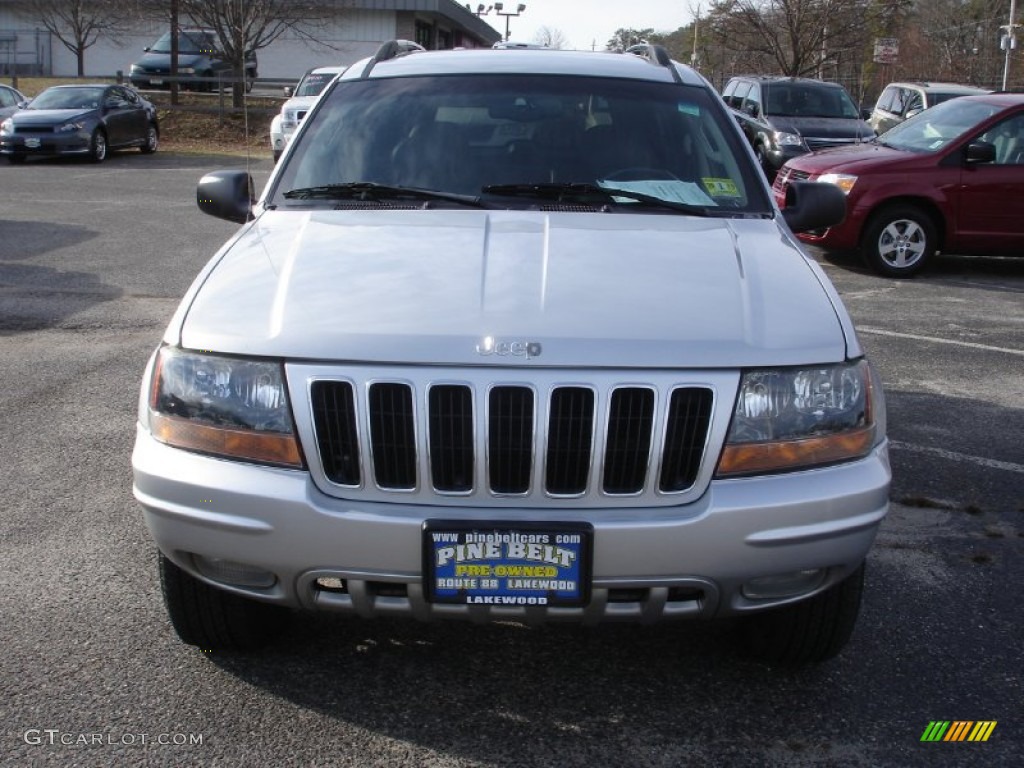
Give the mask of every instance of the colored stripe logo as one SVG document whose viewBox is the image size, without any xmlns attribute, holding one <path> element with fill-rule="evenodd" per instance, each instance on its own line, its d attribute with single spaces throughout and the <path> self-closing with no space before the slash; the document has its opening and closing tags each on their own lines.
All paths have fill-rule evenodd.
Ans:
<svg viewBox="0 0 1024 768">
<path fill-rule="evenodd" d="M 926 742 L 936 742 L 940 741 L 957 742 L 969 741 L 974 742 L 987 741 L 997 725 L 997 721 L 930 721 L 919 741 Z"/>
</svg>

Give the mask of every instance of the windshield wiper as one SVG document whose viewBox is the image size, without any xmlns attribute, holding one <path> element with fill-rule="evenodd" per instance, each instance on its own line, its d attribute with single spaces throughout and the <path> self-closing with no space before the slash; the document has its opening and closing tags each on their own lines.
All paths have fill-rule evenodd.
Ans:
<svg viewBox="0 0 1024 768">
<path fill-rule="evenodd" d="M 709 215 L 707 207 L 669 200 L 634 191 L 601 186 L 589 183 L 572 182 L 568 183 L 546 183 L 491 185 L 483 187 L 482 193 L 499 196 L 522 197 L 531 197 L 562 202 L 588 202 L 587 198 L 600 198 L 600 202 L 618 204 L 617 198 L 623 198 L 646 205 L 702 216 Z"/>
<path fill-rule="evenodd" d="M 331 200 L 359 200 L 378 201 L 385 199 L 441 200 L 471 207 L 485 208 L 491 207 L 476 196 L 410 187 L 385 185 L 372 182 L 349 182 L 293 189 L 282 193 L 285 199 L 300 200 L 326 199 Z"/>
</svg>

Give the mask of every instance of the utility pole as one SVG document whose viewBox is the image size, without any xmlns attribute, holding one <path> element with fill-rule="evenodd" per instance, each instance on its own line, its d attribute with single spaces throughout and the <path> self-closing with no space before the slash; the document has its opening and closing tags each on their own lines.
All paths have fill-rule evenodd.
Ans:
<svg viewBox="0 0 1024 768">
<path fill-rule="evenodd" d="M 1011 0 L 1010 9 L 1009 24 L 1000 28 L 1006 30 L 1006 34 L 1001 38 L 1001 46 L 1004 50 L 1005 54 L 1002 87 L 1003 92 L 1007 90 L 1011 55 L 1016 46 L 1016 29 L 1019 25 L 1015 23 L 1016 0 Z"/>
<path fill-rule="evenodd" d="M 693 50 L 691 56 L 691 67 L 694 69 L 698 69 L 698 39 L 700 15 L 700 4 L 698 4 L 696 11 L 696 16 L 694 22 L 694 31 Z"/>
<path fill-rule="evenodd" d="M 172 106 L 176 106 L 179 101 L 179 83 L 177 78 L 179 53 L 179 11 L 178 0 L 171 0 L 170 5 L 171 58 L 170 67 L 171 78 L 169 83 L 171 100 Z"/>
</svg>

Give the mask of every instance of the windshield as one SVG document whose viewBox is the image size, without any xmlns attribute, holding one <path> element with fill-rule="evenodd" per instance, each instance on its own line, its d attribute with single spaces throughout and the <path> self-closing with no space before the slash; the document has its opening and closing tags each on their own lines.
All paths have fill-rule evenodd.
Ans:
<svg viewBox="0 0 1024 768">
<path fill-rule="evenodd" d="M 336 76 L 336 73 L 315 73 L 311 72 L 304 77 L 295 90 L 294 96 L 299 97 L 310 97 L 319 95 L 330 81 Z"/>
<path fill-rule="evenodd" d="M 692 206 L 770 214 L 766 193 L 729 116 L 709 97 L 707 89 L 672 84 L 557 75 L 448 75 L 340 81 L 308 118 L 272 193 L 270 204 L 285 204 L 284 192 L 359 183 L 501 198 L 502 204 L 527 206 L 552 197 L 551 185 L 587 185 L 630 192 L 610 199 L 612 205 L 643 207 L 646 197 Z M 649 205 L 645 210 L 672 210 Z M 562 190 L 571 195 L 577 187 Z"/>
<path fill-rule="evenodd" d="M 57 87 L 48 89 L 39 94 L 29 105 L 30 109 L 44 110 L 55 109 L 98 109 L 102 101 L 104 89 L 103 87 Z"/>
<path fill-rule="evenodd" d="M 216 48 L 213 36 L 203 33 L 195 33 L 181 32 L 178 39 L 179 53 L 184 54 L 197 54 L 202 53 L 209 54 L 214 52 Z M 150 48 L 150 52 L 171 54 L 172 39 L 170 33 L 166 33 Z"/>
<path fill-rule="evenodd" d="M 782 117 L 809 117 L 859 119 L 859 111 L 846 91 L 840 86 L 784 82 L 765 85 L 765 114 Z"/>
<path fill-rule="evenodd" d="M 886 146 L 914 152 L 933 152 L 938 151 L 970 130 L 979 123 L 999 111 L 999 107 L 988 103 L 957 98 L 934 106 L 895 126 L 880 137 L 877 141 Z"/>
</svg>

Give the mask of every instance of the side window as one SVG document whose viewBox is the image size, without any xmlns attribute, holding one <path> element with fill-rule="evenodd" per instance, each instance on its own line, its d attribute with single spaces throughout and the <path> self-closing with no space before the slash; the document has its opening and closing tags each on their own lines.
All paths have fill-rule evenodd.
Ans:
<svg viewBox="0 0 1024 768">
<path fill-rule="evenodd" d="M 902 115 L 905 111 L 906 100 L 908 93 L 904 88 L 896 88 L 893 97 L 891 111 L 898 115 Z"/>
<path fill-rule="evenodd" d="M 732 96 L 737 86 L 737 82 L 730 79 L 722 93 L 722 97 L 726 104 L 730 106 L 733 106 Z"/>
<path fill-rule="evenodd" d="M 891 112 L 893 111 L 893 103 L 898 90 L 895 86 L 887 86 L 884 90 L 878 100 L 877 107 L 878 109 Z"/>
<path fill-rule="evenodd" d="M 739 110 L 741 109 L 745 98 L 751 87 L 750 83 L 745 82 L 741 82 L 737 84 L 730 104 L 733 108 Z"/>
<path fill-rule="evenodd" d="M 979 138 L 993 144 L 996 150 L 995 165 L 1024 165 L 1024 114 L 1018 114 L 999 123 Z"/>
<path fill-rule="evenodd" d="M 924 108 L 923 97 L 918 91 L 907 91 L 907 96 L 904 107 L 904 114 L 912 110 L 921 110 Z"/>
<path fill-rule="evenodd" d="M 0 106 L 6 107 L 15 105 L 15 97 L 13 93 L 5 88 L 1 88 L 0 91 Z"/>
<path fill-rule="evenodd" d="M 748 114 L 757 117 L 761 116 L 762 111 L 761 106 L 761 90 L 760 86 L 756 84 L 752 84 L 743 102 L 742 110 Z"/>
</svg>

